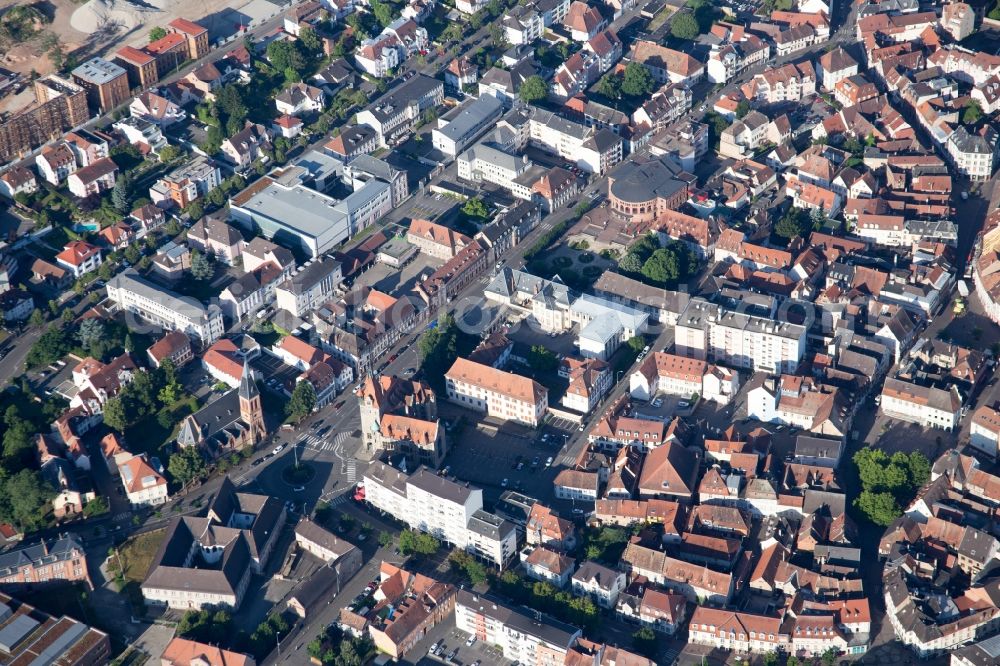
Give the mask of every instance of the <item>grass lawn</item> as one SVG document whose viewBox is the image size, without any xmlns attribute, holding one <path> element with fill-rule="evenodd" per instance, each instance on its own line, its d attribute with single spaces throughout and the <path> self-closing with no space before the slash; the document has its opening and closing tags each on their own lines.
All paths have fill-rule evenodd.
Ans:
<svg viewBox="0 0 1000 666">
<path fill-rule="evenodd" d="M 117 570 L 117 560 L 120 559 L 123 570 L 123 575 L 126 582 L 132 582 L 141 583 L 144 579 L 159 548 L 166 534 L 165 528 L 133 536 L 118 548 L 118 557 L 112 559 Z"/>
<path fill-rule="evenodd" d="M 112 553 L 109 559 L 108 568 L 111 574 L 118 572 L 120 563 L 122 570 L 121 579 L 117 581 L 119 592 L 123 593 L 128 598 L 134 609 L 140 612 L 144 606 L 144 602 L 140 587 L 165 536 L 167 530 L 162 529 L 137 535 L 124 542 L 117 550 L 117 554 Z"/>
</svg>

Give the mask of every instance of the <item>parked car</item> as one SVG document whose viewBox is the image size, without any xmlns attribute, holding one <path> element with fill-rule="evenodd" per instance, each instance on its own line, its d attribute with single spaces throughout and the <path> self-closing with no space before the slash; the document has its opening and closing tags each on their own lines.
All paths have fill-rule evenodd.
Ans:
<svg viewBox="0 0 1000 666">
<path fill-rule="evenodd" d="M 277 455 L 285 448 L 285 444 L 280 444 L 274 448 L 271 453 L 276 456 Z"/>
<path fill-rule="evenodd" d="M 476 637 L 474 636 L 470 636 L 468 640 L 466 641 L 466 645 L 467 647 L 471 647 L 476 641 Z"/>
</svg>

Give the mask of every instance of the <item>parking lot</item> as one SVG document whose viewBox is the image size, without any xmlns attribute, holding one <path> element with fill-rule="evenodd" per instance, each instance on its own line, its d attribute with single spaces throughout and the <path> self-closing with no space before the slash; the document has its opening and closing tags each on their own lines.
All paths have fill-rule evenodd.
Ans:
<svg viewBox="0 0 1000 666">
<path fill-rule="evenodd" d="M 355 289 L 367 286 L 397 297 L 410 291 L 420 280 L 421 276 L 432 273 L 445 262 L 418 252 L 415 258 L 401 268 L 395 268 L 378 262 L 357 278 L 354 285 Z"/>
<path fill-rule="evenodd" d="M 457 200 L 441 194 L 434 194 L 430 190 L 426 190 L 416 195 L 394 211 L 393 216 L 401 220 L 406 218 L 413 219 L 418 218 L 434 220 L 448 212 L 458 204 Z"/>
<path fill-rule="evenodd" d="M 513 663 L 504 657 L 501 647 L 477 640 L 469 645 L 470 634 L 457 628 L 452 614 L 446 621 L 430 629 L 425 637 L 413 650 L 409 659 L 404 660 L 400 663 L 422 666 L 439 666 L 444 663 L 459 666 L 470 666 L 477 663 L 487 666 L 501 666 Z M 432 654 L 431 649 L 436 645 L 440 647 Z M 452 659 L 447 658 L 453 654 Z"/>
<path fill-rule="evenodd" d="M 454 476 L 483 488 L 485 501 L 492 505 L 505 489 L 518 490 L 547 503 L 553 496 L 553 480 L 559 470 L 558 454 L 566 439 L 554 427 L 538 431 L 510 424 L 498 425 L 495 421 L 479 418 L 478 414 L 447 404 L 441 404 L 439 409 L 443 418 L 451 419 L 463 415 L 466 421 L 464 429 L 450 440 L 451 450 L 445 462 Z M 545 465 L 552 458 L 550 466 Z"/>
<path fill-rule="evenodd" d="M 251 361 L 251 367 L 267 378 L 266 386 L 273 391 L 286 391 L 293 386 L 300 372 L 299 370 L 282 362 L 279 358 L 263 351 L 259 356 Z"/>
</svg>

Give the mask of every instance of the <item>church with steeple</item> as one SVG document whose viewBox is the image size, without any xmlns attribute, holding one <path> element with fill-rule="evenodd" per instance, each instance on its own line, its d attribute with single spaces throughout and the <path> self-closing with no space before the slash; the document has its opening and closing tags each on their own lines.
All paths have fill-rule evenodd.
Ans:
<svg viewBox="0 0 1000 666">
<path fill-rule="evenodd" d="M 245 362 L 239 387 L 229 391 L 213 402 L 185 418 L 181 426 L 177 439 L 178 445 L 183 448 L 194 446 L 201 448 L 210 458 L 216 458 L 248 447 L 252 448 L 266 437 L 267 433 L 264 420 L 260 394 L 248 366 Z"/>
</svg>

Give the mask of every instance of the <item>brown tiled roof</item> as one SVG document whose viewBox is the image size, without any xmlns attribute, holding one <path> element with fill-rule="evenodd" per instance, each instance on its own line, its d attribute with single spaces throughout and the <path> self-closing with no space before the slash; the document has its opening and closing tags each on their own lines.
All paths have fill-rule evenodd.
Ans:
<svg viewBox="0 0 1000 666">
<path fill-rule="evenodd" d="M 488 391 L 507 396 L 513 399 L 534 404 L 545 400 L 547 396 L 547 389 L 537 382 L 527 377 L 510 372 L 506 372 L 462 358 L 458 358 L 446 374 L 446 378 L 452 379 L 476 386 Z"/>
</svg>

